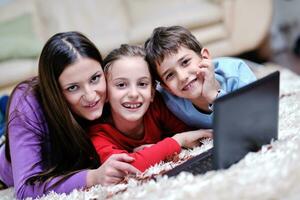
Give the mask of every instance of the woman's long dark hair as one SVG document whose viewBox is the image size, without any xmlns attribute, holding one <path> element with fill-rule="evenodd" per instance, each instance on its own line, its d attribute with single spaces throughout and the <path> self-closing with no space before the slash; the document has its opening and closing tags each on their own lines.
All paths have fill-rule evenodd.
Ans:
<svg viewBox="0 0 300 200">
<path fill-rule="evenodd" d="M 58 80 L 59 77 L 65 68 L 77 61 L 79 57 L 83 57 L 90 58 L 97 61 L 102 65 L 102 58 L 100 53 L 94 44 L 90 40 L 80 33 L 76 32 L 62 32 L 54 35 L 47 41 L 41 53 L 39 61 L 39 70 L 37 82 L 33 87 L 39 100 L 46 119 L 49 133 L 50 152 L 42 151 L 42 160 L 47 162 L 47 167 L 44 172 L 32 177 L 28 180 L 30 184 L 37 181 L 44 181 L 60 175 L 70 175 L 77 171 L 88 168 L 95 168 L 99 167 L 100 163 L 98 155 L 86 132 L 82 123 L 84 120 L 73 114 L 69 108 L 67 103 L 61 91 Z M 8 137 L 6 143 L 6 157 L 10 160 L 9 152 Z"/>
</svg>

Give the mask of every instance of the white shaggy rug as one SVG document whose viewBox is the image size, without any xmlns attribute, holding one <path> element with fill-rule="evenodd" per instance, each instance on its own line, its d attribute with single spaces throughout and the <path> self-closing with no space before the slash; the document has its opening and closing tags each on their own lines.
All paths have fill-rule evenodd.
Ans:
<svg viewBox="0 0 300 200">
<path fill-rule="evenodd" d="M 281 73 L 281 80 L 279 124 L 279 139 L 272 143 L 272 148 L 268 150 L 266 146 L 260 152 L 247 154 L 246 157 L 236 164 L 226 170 L 214 171 L 209 172 L 203 175 L 194 176 L 187 173 L 182 173 L 178 176 L 174 178 L 161 177 L 156 181 L 146 179 L 152 174 L 156 174 L 163 170 L 171 167 L 174 163 L 170 162 L 162 163 L 151 168 L 138 180 L 130 178 L 125 183 L 114 186 L 106 187 L 96 186 L 87 191 L 81 191 L 75 190 L 69 195 L 51 193 L 39 199 L 46 200 L 58 199 L 61 200 L 78 199 L 82 200 L 91 199 L 122 199 L 126 200 L 131 199 L 141 199 L 145 200 L 162 199 L 187 199 L 191 200 L 208 199 L 212 200 L 215 199 L 247 199 L 251 200 L 256 199 L 300 199 L 300 93 L 300 77 L 288 70 L 284 69 L 280 69 Z M 212 141 L 207 140 L 202 146 L 189 151 L 185 150 L 179 155 L 179 159 L 189 155 L 194 155 L 204 151 L 212 146 Z M 258 78 L 279 68 L 269 66 L 256 68 L 254 70 Z M 0 199 L 14 199 L 13 188 L 0 191 Z"/>
</svg>

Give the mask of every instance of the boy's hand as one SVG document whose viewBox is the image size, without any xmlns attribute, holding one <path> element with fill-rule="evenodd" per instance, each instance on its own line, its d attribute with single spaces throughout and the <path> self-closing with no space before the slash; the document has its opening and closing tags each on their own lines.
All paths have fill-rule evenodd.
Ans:
<svg viewBox="0 0 300 200">
<path fill-rule="evenodd" d="M 212 62 L 211 59 L 209 59 L 203 58 L 203 59 L 200 66 L 199 67 L 199 71 L 197 74 L 198 77 L 203 80 L 203 82 L 201 96 L 206 99 L 208 103 L 212 103 L 215 99 L 218 93 L 218 91 L 220 87 L 218 82 L 215 77 L 214 67 Z"/>
</svg>

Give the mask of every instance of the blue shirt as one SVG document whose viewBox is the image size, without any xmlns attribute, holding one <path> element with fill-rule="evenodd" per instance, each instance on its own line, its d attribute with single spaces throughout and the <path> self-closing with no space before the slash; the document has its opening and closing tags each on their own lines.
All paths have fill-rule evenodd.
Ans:
<svg viewBox="0 0 300 200">
<path fill-rule="evenodd" d="M 221 88 L 220 92 L 218 96 L 219 97 L 246 85 L 256 80 L 256 78 L 254 74 L 243 60 L 235 58 L 223 57 L 221 58 L 213 59 L 213 63 L 215 68 L 215 76 L 217 80 L 220 84 Z M 166 104 L 171 111 L 180 119 L 188 125 L 192 127 L 199 128 L 212 128 L 213 113 L 209 114 L 201 112 L 194 106 L 190 100 L 175 96 L 164 89 L 158 84 L 157 89 L 162 95 Z"/>
</svg>

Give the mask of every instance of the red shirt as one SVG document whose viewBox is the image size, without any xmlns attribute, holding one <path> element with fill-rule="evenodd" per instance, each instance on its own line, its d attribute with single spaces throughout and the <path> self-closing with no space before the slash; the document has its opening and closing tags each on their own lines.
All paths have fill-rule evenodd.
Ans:
<svg viewBox="0 0 300 200">
<path fill-rule="evenodd" d="M 144 137 L 139 140 L 130 138 L 124 135 L 111 124 L 105 123 L 95 125 L 90 128 L 90 136 L 93 143 L 102 163 L 114 154 L 125 153 L 136 159 L 131 164 L 141 171 L 143 171 L 157 163 L 176 153 L 180 153 L 181 149 L 180 145 L 173 139 L 168 137 L 178 133 L 190 130 L 190 128 L 171 113 L 168 109 L 159 93 L 157 93 L 147 112 L 145 113 L 143 122 L 144 124 Z M 155 144 L 137 152 L 133 152 L 133 149 L 144 144 Z"/>
</svg>

